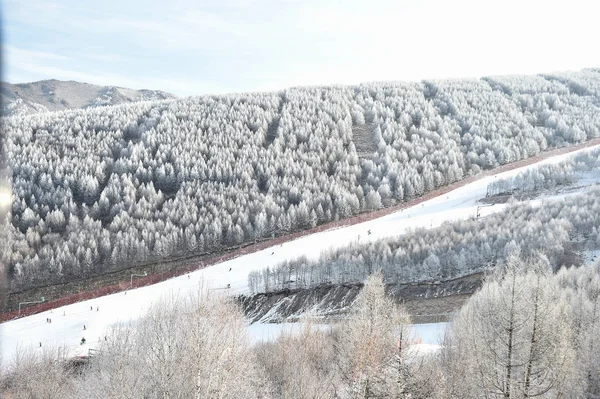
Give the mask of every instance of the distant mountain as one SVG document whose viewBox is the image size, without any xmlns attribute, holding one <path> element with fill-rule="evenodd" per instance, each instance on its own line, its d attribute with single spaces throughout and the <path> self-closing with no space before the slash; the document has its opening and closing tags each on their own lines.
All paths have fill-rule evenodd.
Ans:
<svg viewBox="0 0 600 399">
<path fill-rule="evenodd" d="M 111 86 L 101 86 L 73 81 L 61 81 L 52 79 L 28 83 L 13 84 L 1 82 L 2 115 L 21 115 L 39 112 L 52 111 L 74 108 L 84 108 L 118 104 L 130 102 L 169 99 L 175 99 L 174 95 L 156 90 L 137 90 Z"/>
</svg>

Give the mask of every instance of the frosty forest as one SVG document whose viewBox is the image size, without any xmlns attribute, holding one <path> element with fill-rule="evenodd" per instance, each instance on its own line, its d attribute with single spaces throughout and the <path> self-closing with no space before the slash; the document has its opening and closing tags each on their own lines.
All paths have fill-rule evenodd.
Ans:
<svg viewBox="0 0 600 399">
<path fill-rule="evenodd" d="M 178 256 L 210 253 L 398 203 L 474 174 L 554 148 L 600 136 L 600 71 L 592 69 L 558 75 L 495 77 L 478 80 L 428 81 L 417 83 L 375 83 L 353 86 L 298 88 L 275 93 L 208 96 L 2 118 L 3 139 L 12 173 L 13 205 L 9 215 L 10 227 L 2 239 L 10 247 L 5 252 L 13 289 L 70 280 Z M 385 265 L 395 257 L 407 262 L 404 271 L 384 278 L 406 281 L 425 273 L 427 278 L 457 274 L 464 263 L 460 249 L 428 256 L 426 245 L 411 248 L 387 244 L 378 255 Z M 482 265 L 489 257 L 502 251 L 508 241 L 529 241 L 523 248 L 538 248 L 547 236 L 514 231 L 509 235 L 503 234 L 512 222 L 499 216 L 483 223 L 494 231 L 495 242 L 484 243 L 481 237 L 465 237 L 472 223 L 446 228 L 464 231 L 446 239 L 465 247 L 480 247 L 474 265 Z M 573 228 L 597 235 L 591 224 L 597 223 L 593 214 L 585 216 L 557 205 L 555 210 L 511 209 L 515 216 L 532 214 L 539 224 L 556 214 L 570 220 Z M 548 224 L 547 234 L 563 238 L 570 230 L 560 218 Z M 596 195 L 569 200 L 596 207 Z M 415 242 L 428 233 L 416 233 L 410 240 Z M 362 278 L 366 273 L 356 271 L 349 279 Z"/>
<path fill-rule="evenodd" d="M 179 0 L 0 0 L 0 399 L 600 399 L 600 53 L 596 49 L 600 1 L 421 1 L 305 0 L 301 1 Z"/>
<path fill-rule="evenodd" d="M 252 292 L 269 292 L 292 288 L 309 288 L 325 284 L 360 283 L 375 271 L 381 269 L 386 284 L 402 284 L 425 281 L 442 281 L 472 274 L 485 272 L 492 268 L 516 247 L 521 248 L 524 254 L 531 256 L 537 251 L 545 251 L 551 265 L 556 269 L 563 265 L 564 248 L 569 240 L 581 241 L 585 248 L 594 249 L 600 248 L 600 237 L 598 229 L 600 225 L 600 190 L 596 187 L 583 194 L 578 194 L 560 201 L 544 202 L 539 206 L 523 203 L 516 203 L 505 211 L 479 219 L 445 223 L 438 229 L 419 229 L 407 234 L 366 244 L 353 244 L 324 253 L 316 262 L 301 258 L 283 263 L 276 267 L 250 273 L 247 279 Z"/>
<path fill-rule="evenodd" d="M 352 283 L 363 288 L 342 312 L 324 320 L 317 312 L 300 314 L 305 324 L 299 333 L 285 332 L 272 342 L 250 342 L 244 311 L 229 289 L 201 279 L 193 294 L 183 288 L 194 284 L 189 274 L 172 279 L 171 291 L 159 287 L 138 303 L 134 291 L 110 298 L 123 308 L 126 301 L 136 304 L 127 321 L 114 322 L 97 308 L 56 311 L 55 321 L 39 326 L 39 314 L 10 321 L 12 335 L 23 334 L 23 347 L 11 348 L 11 356 L 0 360 L 0 395 L 9 397 L 86 398 L 404 398 L 408 399 L 485 398 L 600 398 L 600 262 L 572 263 L 575 245 L 579 255 L 600 250 L 600 150 L 596 147 L 549 162 L 476 181 L 450 203 L 442 201 L 423 210 L 424 217 L 448 217 L 437 227 L 402 222 L 400 216 L 375 226 L 407 224 L 406 230 L 366 242 L 340 240 L 317 258 L 297 257 L 308 252 L 290 252 L 282 264 L 272 256 L 243 257 L 236 267 L 214 275 L 245 287 L 246 267 L 252 266 L 244 293 L 261 294 Z M 2 118 L 12 174 L 13 201 L 3 242 L 13 290 L 79 279 L 150 262 L 215 253 L 405 202 L 483 171 L 600 136 L 600 71 L 587 70 L 555 76 L 497 77 L 477 80 L 376 83 L 350 87 L 297 88 L 277 93 L 198 97 Z M 408 303 L 397 303 L 392 290 L 399 284 L 446 281 L 476 274 L 482 278 L 481 288 L 448 315 L 450 322 L 438 345 L 422 345 L 412 334 Z M 479 218 L 479 205 L 500 202 L 501 206 Z M 85 335 L 108 325 L 96 342 L 88 346 Z M 477 209 L 477 216 L 447 215 L 469 206 Z M 84 336 L 76 349 L 63 338 L 75 334 Z M 109 309 L 109 296 L 93 299 Z M 328 322 L 332 329 L 315 328 L 318 322 Z M 350 233 L 334 230 L 342 239 Z"/>
<path fill-rule="evenodd" d="M 242 313 L 230 300 L 201 289 L 190 297 L 168 296 L 155 303 L 145 316 L 133 324 L 114 326 L 88 363 L 75 369 L 59 348 L 44 348 L 42 354 L 23 351 L 10 364 L 9 371 L 0 376 L 0 392 L 11 397 L 84 398 L 201 398 L 210 397 L 233 398 L 461 398 L 596 398 L 600 393 L 600 336 L 596 333 L 600 325 L 600 281 L 598 265 L 564 269 L 554 275 L 546 257 L 540 252 L 526 258 L 519 255 L 519 248 L 515 246 L 494 272 L 487 277 L 482 289 L 473 296 L 458 314 L 444 338 L 444 344 L 437 353 L 423 354 L 409 332 L 410 318 L 404 309 L 386 294 L 382 276 L 377 273 L 371 274 L 345 318 L 335 321 L 331 332 L 325 332 L 307 324 L 299 334 L 284 334 L 274 342 L 252 346 L 248 341 Z"/>
<path fill-rule="evenodd" d="M 577 181 L 580 176 L 587 172 L 593 172 L 594 177 L 600 175 L 600 150 L 596 149 L 590 152 L 579 154 L 573 158 L 569 159 L 557 164 L 541 165 L 533 169 L 529 169 L 519 175 L 495 181 L 488 186 L 487 193 L 487 197 L 492 196 L 508 194 L 515 195 L 522 195 L 555 188 L 559 186 L 569 185 Z"/>
</svg>

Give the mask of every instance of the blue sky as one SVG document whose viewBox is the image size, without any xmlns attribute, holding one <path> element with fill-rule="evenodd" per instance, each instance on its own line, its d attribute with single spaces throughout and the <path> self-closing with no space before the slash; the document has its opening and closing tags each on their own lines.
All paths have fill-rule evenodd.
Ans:
<svg viewBox="0 0 600 399">
<path fill-rule="evenodd" d="M 550 72 L 600 66 L 600 53 L 597 49 L 600 30 L 597 25 L 598 5 L 588 0 L 553 1 L 523 0 L 484 1 L 462 0 L 321 1 L 305 0 L 254 1 L 120 0 L 87 1 L 79 0 L 3 0 L 4 80 L 14 83 L 53 78 L 134 88 L 161 89 L 181 96 L 231 92 L 276 90 L 298 85 L 349 84 L 380 80 L 415 80 L 437 78 L 479 77 L 483 75 Z"/>
</svg>

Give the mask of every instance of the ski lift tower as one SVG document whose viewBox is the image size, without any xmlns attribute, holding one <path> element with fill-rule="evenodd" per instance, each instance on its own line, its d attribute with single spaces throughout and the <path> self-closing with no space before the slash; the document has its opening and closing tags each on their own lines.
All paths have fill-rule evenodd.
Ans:
<svg viewBox="0 0 600 399">
<path fill-rule="evenodd" d="M 45 298 L 43 297 L 41 297 L 40 300 L 36 301 L 34 301 L 20 302 L 18 306 L 18 314 L 20 314 L 21 309 L 21 305 L 36 304 L 42 303 L 45 302 Z"/>
</svg>

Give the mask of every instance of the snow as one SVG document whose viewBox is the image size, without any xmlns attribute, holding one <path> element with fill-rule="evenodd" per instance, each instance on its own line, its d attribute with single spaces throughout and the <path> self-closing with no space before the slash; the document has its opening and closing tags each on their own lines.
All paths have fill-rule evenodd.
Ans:
<svg viewBox="0 0 600 399">
<path fill-rule="evenodd" d="M 448 323 L 430 323 L 428 324 L 414 324 L 410 326 L 411 330 L 411 335 L 410 340 L 412 343 L 412 354 L 419 356 L 433 353 L 440 349 L 443 335 Z M 289 323 L 271 324 L 255 323 L 248 326 L 248 333 L 252 343 L 266 342 L 270 342 L 274 341 L 284 332 L 295 334 L 302 332 L 304 327 L 303 323 Z M 328 324 L 313 324 L 312 327 L 323 330 L 329 330 L 332 326 Z"/>
<path fill-rule="evenodd" d="M 255 323 L 248 326 L 248 333 L 252 342 L 257 342 L 274 341 L 280 336 L 282 332 L 292 333 L 294 334 L 303 331 L 304 324 L 300 322 L 298 323 Z M 438 323 L 416 324 L 411 325 L 411 340 L 417 344 L 430 345 L 440 345 L 442 338 L 448 323 L 444 322 Z M 318 329 L 327 330 L 331 328 L 331 324 L 320 323 L 311 325 Z"/>
<path fill-rule="evenodd" d="M 310 235 L 254 253 L 246 255 L 200 270 L 156 284 L 73 304 L 1 324 L 2 332 L 0 345 L 4 362 L 12 359 L 17 348 L 38 348 L 40 342 L 44 345 L 65 346 L 71 355 L 86 355 L 88 349 L 95 347 L 99 339 L 103 339 L 106 328 L 116 324 L 129 322 L 143 314 L 153 301 L 167 294 L 174 293 L 184 294 L 196 291 L 201 281 L 215 291 L 231 295 L 248 294 L 247 277 L 249 272 L 275 266 L 281 262 L 304 255 L 310 259 L 317 259 L 323 250 L 342 247 L 353 241 L 364 242 L 404 234 L 408 229 L 437 227 L 444 222 L 474 217 L 477 213 L 478 200 L 485 197 L 487 186 L 493 179 L 515 175 L 528 168 L 547 163 L 557 163 L 588 148 L 549 158 L 538 163 L 493 176 L 486 177 L 418 205 L 374 220 L 351 226 L 334 229 Z M 496 204 L 479 209 L 482 217 L 505 209 L 506 204 Z M 425 345 L 434 345 L 426 333 L 427 338 Z M 81 337 L 86 337 L 86 344 L 80 345 Z M 53 323 L 47 323 L 45 318 L 51 318 Z M 263 328 L 261 334 L 266 333 L 268 328 Z"/>
<path fill-rule="evenodd" d="M 255 343 L 264 342 L 270 342 L 274 341 L 284 332 L 294 334 L 302 332 L 304 328 L 304 323 L 255 323 L 248 326 L 247 329 L 251 342 Z M 329 330 L 331 326 L 328 324 L 313 324 L 312 327 L 322 330 Z"/>
<path fill-rule="evenodd" d="M 411 325 L 412 333 L 418 344 L 431 345 L 437 345 L 441 344 L 445 330 L 449 323 L 443 322 L 438 323 L 416 324 Z"/>
<path fill-rule="evenodd" d="M 587 264 L 593 264 L 600 259 L 600 249 L 595 249 L 591 250 L 585 250 L 583 251 L 584 263 Z"/>
</svg>

